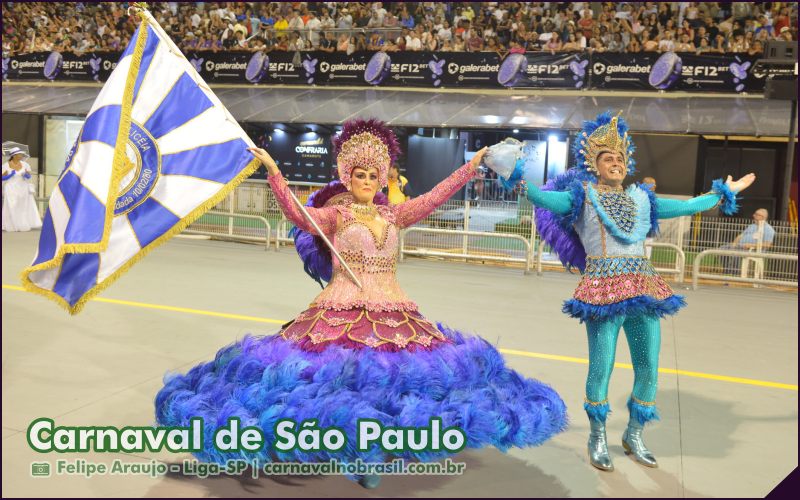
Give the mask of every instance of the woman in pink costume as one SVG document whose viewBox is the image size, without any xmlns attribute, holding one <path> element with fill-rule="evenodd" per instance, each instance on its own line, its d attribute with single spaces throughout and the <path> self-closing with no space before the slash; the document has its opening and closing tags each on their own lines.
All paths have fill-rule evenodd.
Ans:
<svg viewBox="0 0 800 500">
<path fill-rule="evenodd" d="M 187 425 L 192 417 L 203 417 L 208 438 L 231 417 L 238 417 L 242 425 L 262 428 L 266 441 L 262 450 L 245 456 L 255 465 L 271 461 L 297 461 L 382 462 L 401 457 L 407 460 L 429 461 L 444 458 L 448 452 L 425 450 L 388 453 L 376 445 L 364 452 L 354 445 L 358 419 L 374 419 L 386 427 L 429 427 L 432 418 L 440 418 L 442 429 L 455 426 L 464 432 L 467 447 L 478 448 L 489 445 L 502 449 L 539 445 L 567 426 L 565 404 L 554 390 L 539 381 L 525 378 L 505 365 L 502 355 L 486 341 L 433 323 L 420 314 L 416 304 L 406 296 L 396 280 L 399 230 L 423 219 L 462 188 L 475 174 L 483 151 L 427 193 L 399 205 L 388 206 L 379 191 L 387 184 L 387 169 L 400 151 L 394 133 L 379 120 L 357 120 L 346 123 L 335 143 L 340 179 L 316 194 L 307 211 L 354 273 L 362 287 L 358 286 L 316 238 L 318 234 L 293 201 L 286 182 L 266 150 L 254 148 L 252 152 L 269 170 L 269 183 L 286 217 L 299 228 L 298 247 L 309 275 L 330 282 L 306 309 L 274 336 L 248 337 L 220 350 L 214 361 L 200 364 L 186 374 L 170 377 L 156 399 L 157 417 L 161 425 Z M 292 451 L 284 454 L 273 450 L 275 425 L 280 419 L 315 420 L 319 428 L 337 427 L 345 431 L 349 445 L 338 451 Z M 239 455 L 218 451 L 207 438 L 205 450 L 196 455 L 203 460 L 222 463 Z M 357 476 L 364 487 L 377 487 L 379 475 Z"/>
</svg>

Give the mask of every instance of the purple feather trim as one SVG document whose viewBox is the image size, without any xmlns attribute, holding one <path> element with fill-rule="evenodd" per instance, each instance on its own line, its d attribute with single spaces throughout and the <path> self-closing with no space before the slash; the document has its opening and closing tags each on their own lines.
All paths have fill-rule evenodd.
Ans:
<svg viewBox="0 0 800 500">
<path fill-rule="evenodd" d="M 544 208 L 535 208 L 535 215 L 536 228 L 545 242 L 553 248 L 560 260 L 568 270 L 575 266 L 581 273 L 585 268 L 586 252 L 577 234 L 572 226 L 582 211 L 585 195 L 582 183 L 585 179 L 586 175 L 578 169 L 571 169 L 549 181 L 540 189 L 544 191 L 560 191 L 569 190 L 572 195 L 573 204 L 570 212 L 564 216 L 560 216 Z"/>
<path fill-rule="evenodd" d="M 712 192 L 719 194 L 721 197 L 720 209 L 724 215 L 733 215 L 737 213 L 739 208 L 737 201 L 737 193 L 733 192 L 725 183 L 722 179 L 717 179 L 712 182 Z"/>
<path fill-rule="evenodd" d="M 466 435 L 466 445 L 471 448 L 494 446 L 504 451 L 512 446 L 523 447 L 539 445 L 566 428 L 568 422 L 565 404 L 556 392 L 546 384 L 523 376 L 508 367 L 495 347 L 479 337 L 468 337 L 455 330 L 442 330 L 453 341 L 430 351 L 404 352 L 382 352 L 371 349 L 354 350 L 334 345 L 320 352 L 308 352 L 278 336 L 245 338 L 220 350 L 213 361 L 201 363 L 184 374 L 169 374 L 155 400 L 156 420 L 162 426 L 186 426 L 193 417 L 203 418 L 204 426 L 204 449 L 195 455 L 202 461 L 222 463 L 229 459 L 245 459 L 254 464 L 276 461 L 323 462 L 331 459 L 350 461 L 359 458 L 367 462 L 398 458 L 426 461 L 436 460 L 449 455 L 446 451 L 404 451 L 389 456 L 377 444 L 366 451 L 357 450 L 356 443 L 357 420 L 370 418 L 392 427 L 426 427 L 432 417 L 442 418 L 442 428 L 458 425 Z M 320 428 L 336 426 L 342 429 L 348 438 L 346 446 L 338 451 L 305 451 L 297 449 L 284 453 L 273 452 L 275 424 L 282 419 L 304 420 L 315 419 Z M 251 453 L 223 452 L 214 447 L 213 435 L 232 417 L 239 417 L 242 426 L 258 426 L 265 434 L 264 448 Z"/>
<path fill-rule="evenodd" d="M 303 263 L 304 271 L 321 286 L 324 287 L 323 282 L 329 282 L 332 277 L 332 257 L 330 251 L 322 239 L 295 226 L 289 234 L 295 240 L 295 248 Z M 320 208 L 325 206 L 327 202 L 335 196 L 349 191 L 339 180 L 334 180 L 324 187 L 310 195 L 305 205 L 311 207 Z M 388 205 L 388 198 L 383 192 L 377 192 L 373 201 L 376 205 Z"/>
<path fill-rule="evenodd" d="M 345 122 L 341 133 L 333 137 L 334 154 L 338 155 L 344 143 L 354 136 L 365 132 L 369 132 L 378 137 L 387 146 L 389 155 L 392 161 L 396 161 L 400 154 L 401 150 L 400 145 L 394 132 L 383 122 L 375 118 L 371 118 L 366 120 L 359 118 Z"/>
<path fill-rule="evenodd" d="M 601 320 L 622 315 L 654 315 L 662 318 L 676 313 L 686 305 L 684 297 L 679 295 L 674 295 L 661 301 L 650 296 L 643 295 L 612 304 L 600 305 L 589 304 L 574 298 L 565 301 L 561 311 L 572 317 L 580 319 L 580 323 L 592 320 Z"/>
</svg>

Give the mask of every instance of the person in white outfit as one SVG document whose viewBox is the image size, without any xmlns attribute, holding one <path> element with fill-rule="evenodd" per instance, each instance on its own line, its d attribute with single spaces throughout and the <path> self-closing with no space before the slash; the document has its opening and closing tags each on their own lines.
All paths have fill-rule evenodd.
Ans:
<svg viewBox="0 0 800 500">
<path fill-rule="evenodd" d="M 26 231 L 41 228 L 42 224 L 34 195 L 35 189 L 30 180 L 32 171 L 30 165 L 23 160 L 28 157 L 20 147 L 14 147 L 9 152 L 9 160 L 2 165 L 2 190 L 3 194 L 2 231 Z"/>
</svg>

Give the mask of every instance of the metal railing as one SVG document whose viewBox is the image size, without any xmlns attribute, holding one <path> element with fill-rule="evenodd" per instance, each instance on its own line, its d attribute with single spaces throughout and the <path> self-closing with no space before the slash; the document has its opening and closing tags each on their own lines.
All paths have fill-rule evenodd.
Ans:
<svg viewBox="0 0 800 500">
<path fill-rule="evenodd" d="M 531 268 L 531 243 L 520 235 L 474 231 L 440 229 L 417 227 L 411 227 L 404 230 L 400 239 L 400 261 L 404 260 L 404 255 L 431 256 L 458 258 L 468 260 L 494 261 L 501 262 L 515 262 L 524 264 L 524 273 L 528 274 Z M 468 241 L 470 237 L 511 239 L 522 242 L 526 249 L 524 258 L 510 256 L 494 255 L 483 253 L 470 253 Z M 408 234 L 415 233 L 456 235 L 462 237 L 464 243 L 460 251 L 451 251 L 431 250 L 418 245 L 412 249 L 406 248 L 405 241 Z"/>
<path fill-rule="evenodd" d="M 207 212 L 204 216 L 220 216 L 228 219 L 228 232 L 224 233 L 202 229 L 203 223 L 196 222 L 189 227 L 195 227 L 195 229 L 187 229 L 182 232 L 184 234 L 192 234 L 203 235 L 227 239 L 234 241 L 257 242 L 264 242 L 266 251 L 270 248 L 271 226 L 268 220 L 262 216 L 225 212 L 212 210 Z M 235 219 L 253 220 L 262 222 L 265 227 L 265 236 L 256 236 L 244 234 L 236 234 L 234 230 L 233 221 Z"/>
<path fill-rule="evenodd" d="M 762 259 L 761 267 L 763 264 L 763 260 L 767 259 L 798 262 L 798 255 L 740 251 L 717 249 L 711 249 L 700 252 L 694 259 L 692 275 L 692 288 L 696 290 L 700 278 L 706 279 L 761 284 L 775 285 L 797 287 L 798 285 L 797 281 L 792 282 L 788 282 L 784 280 L 771 279 L 759 277 L 758 270 L 752 278 L 748 276 L 738 276 L 721 275 L 714 273 L 700 272 L 701 264 L 704 258 L 714 255 L 737 257 L 743 259 Z M 742 274 L 749 273 L 748 269 L 744 269 Z"/>
<path fill-rule="evenodd" d="M 277 232 L 275 236 L 275 241 L 276 251 L 280 249 L 280 244 L 282 243 L 287 244 L 294 243 L 294 239 L 289 236 L 289 232 L 293 224 L 287 219 L 283 218 L 278 222 Z"/>
<path fill-rule="evenodd" d="M 676 282 L 681 283 L 684 281 L 684 275 L 686 258 L 685 253 L 680 247 L 675 244 L 666 242 L 646 241 L 644 246 L 647 248 L 652 248 L 656 247 L 674 249 L 677 255 L 674 267 L 668 268 L 653 265 L 656 271 L 662 274 L 672 274 L 676 275 Z"/>
</svg>

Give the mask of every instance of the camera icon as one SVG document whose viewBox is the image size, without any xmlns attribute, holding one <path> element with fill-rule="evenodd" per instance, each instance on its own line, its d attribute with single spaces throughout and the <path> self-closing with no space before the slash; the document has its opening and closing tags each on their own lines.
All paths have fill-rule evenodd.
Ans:
<svg viewBox="0 0 800 500">
<path fill-rule="evenodd" d="M 50 477 L 50 464 L 45 462 L 46 463 L 31 463 L 31 475 L 37 477 Z"/>
</svg>

